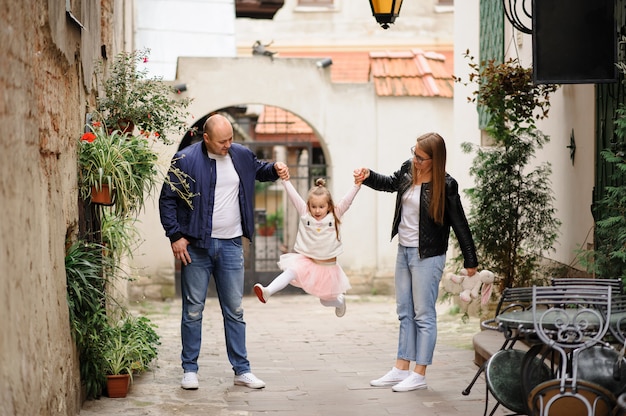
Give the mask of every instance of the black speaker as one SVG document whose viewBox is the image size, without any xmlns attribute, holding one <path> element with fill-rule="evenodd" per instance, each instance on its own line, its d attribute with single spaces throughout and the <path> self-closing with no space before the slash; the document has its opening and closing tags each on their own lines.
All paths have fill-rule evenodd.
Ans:
<svg viewBox="0 0 626 416">
<path fill-rule="evenodd" d="M 535 83 L 544 84 L 550 83 L 567 84 L 604 83 L 617 81 L 617 36 L 615 16 L 615 0 L 533 0 L 532 6 L 533 74 Z"/>
</svg>

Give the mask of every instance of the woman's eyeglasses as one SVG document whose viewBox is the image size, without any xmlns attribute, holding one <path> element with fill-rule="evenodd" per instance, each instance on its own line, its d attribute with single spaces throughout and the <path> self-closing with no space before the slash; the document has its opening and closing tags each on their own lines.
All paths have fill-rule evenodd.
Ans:
<svg viewBox="0 0 626 416">
<path fill-rule="evenodd" d="M 420 164 L 427 160 L 431 160 L 431 158 L 424 158 L 420 156 L 415 153 L 415 146 L 411 147 L 411 154 L 414 159 Z"/>
</svg>

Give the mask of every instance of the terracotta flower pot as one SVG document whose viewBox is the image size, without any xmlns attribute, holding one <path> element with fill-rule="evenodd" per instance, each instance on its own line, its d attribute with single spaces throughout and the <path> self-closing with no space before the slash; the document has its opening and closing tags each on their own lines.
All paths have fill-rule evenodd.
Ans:
<svg viewBox="0 0 626 416">
<path fill-rule="evenodd" d="M 260 226 L 258 230 L 258 234 L 261 236 L 272 236 L 275 234 L 276 228 L 273 226 L 269 226 L 265 225 L 267 226 Z"/>
<path fill-rule="evenodd" d="M 114 204 L 112 195 L 109 188 L 108 184 L 103 184 L 100 190 L 97 189 L 97 187 L 93 186 L 91 192 L 91 202 L 94 204 L 105 205 L 109 206 Z"/>
<path fill-rule="evenodd" d="M 122 398 L 126 397 L 129 389 L 130 383 L 130 374 L 120 374 L 118 375 L 107 375 L 107 393 L 108 397 L 113 398 Z"/>
</svg>

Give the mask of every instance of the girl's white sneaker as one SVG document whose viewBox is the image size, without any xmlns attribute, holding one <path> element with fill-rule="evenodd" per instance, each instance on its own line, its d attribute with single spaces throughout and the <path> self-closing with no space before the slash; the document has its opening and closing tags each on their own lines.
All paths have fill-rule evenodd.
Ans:
<svg viewBox="0 0 626 416">
<path fill-rule="evenodd" d="M 345 298 L 343 294 L 340 294 L 337 298 L 337 300 L 341 302 L 341 306 L 336 307 L 335 309 L 335 313 L 337 317 L 342 317 L 345 315 L 346 311 L 346 303 Z"/>
</svg>

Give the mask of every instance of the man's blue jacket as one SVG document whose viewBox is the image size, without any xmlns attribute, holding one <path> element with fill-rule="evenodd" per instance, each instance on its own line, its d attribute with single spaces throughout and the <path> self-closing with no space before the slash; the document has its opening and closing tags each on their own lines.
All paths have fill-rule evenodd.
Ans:
<svg viewBox="0 0 626 416">
<path fill-rule="evenodd" d="M 185 148 L 176 153 L 172 160 L 172 166 L 168 174 L 170 180 L 165 182 L 161 190 L 159 201 L 160 219 L 167 236 L 172 243 L 185 236 L 195 247 L 208 248 L 212 230 L 212 221 L 215 198 L 216 177 L 215 173 L 216 165 L 215 160 L 209 159 L 204 141 L 200 141 Z M 274 168 L 274 162 L 267 162 L 259 161 L 254 153 L 246 147 L 233 142 L 229 150 L 235 169 L 240 179 L 239 192 L 239 201 L 242 223 L 243 236 L 251 240 L 254 232 L 254 218 L 255 180 L 264 181 L 274 181 L 279 178 Z M 191 202 L 192 206 L 179 196 L 174 187 L 180 188 L 181 177 L 175 175 L 172 168 L 177 168 L 188 176 L 187 181 L 190 193 L 194 196 Z"/>
</svg>

